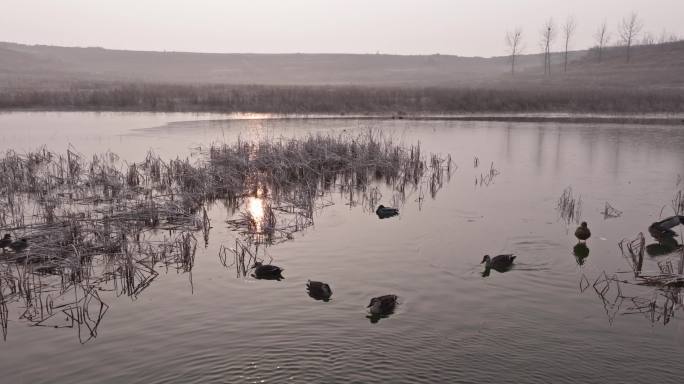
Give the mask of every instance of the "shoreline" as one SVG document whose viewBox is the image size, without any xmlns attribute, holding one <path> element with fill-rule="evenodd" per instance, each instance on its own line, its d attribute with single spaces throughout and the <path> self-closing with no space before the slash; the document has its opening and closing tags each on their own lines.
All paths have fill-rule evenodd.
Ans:
<svg viewBox="0 0 684 384">
<path fill-rule="evenodd" d="M 0 114 L 29 113 L 107 113 L 176 114 L 195 114 L 223 116 L 226 118 L 211 119 L 207 121 L 238 120 L 380 120 L 437 121 L 511 122 L 518 123 L 556 123 L 579 124 L 622 124 L 684 126 L 684 113 L 653 113 L 628 115 L 612 114 L 596 114 L 563 112 L 501 113 L 428 114 L 377 114 L 373 113 L 361 114 L 289 114 L 254 112 L 187 111 L 166 111 L 111 109 L 96 110 L 92 109 L 47 109 L 35 108 L 23 109 L 0 109 Z"/>
</svg>

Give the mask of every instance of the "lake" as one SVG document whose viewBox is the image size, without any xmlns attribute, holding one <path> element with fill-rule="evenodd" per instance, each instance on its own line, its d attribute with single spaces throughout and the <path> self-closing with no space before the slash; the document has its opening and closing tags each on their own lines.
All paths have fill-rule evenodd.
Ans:
<svg viewBox="0 0 684 384">
<path fill-rule="evenodd" d="M 436 382 L 553 383 L 679 383 L 684 365 L 684 311 L 681 292 L 667 291 L 676 298 L 665 306 L 662 290 L 623 283 L 617 296 L 617 285 L 601 281 L 603 274 L 630 281 L 632 269 L 617 244 L 644 232 L 647 244 L 655 243 L 646 230 L 651 223 L 673 214 L 672 199 L 684 186 L 684 129 L 675 126 L 340 119 L 286 119 L 255 115 L 43 112 L 0 113 L 0 150 L 31 151 L 43 146 L 62 154 L 69 149 L 86 157 L 110 151 L 129 162 L 142 161 L 150 149 L 165 159 L 198 157 L 196 151 L 211 144 L 319 134 L 356 135 L 372 129 L 408 146 L 420 142 L 422 152 L 449 155 L 456 166 L 433 199 L 423 184 L 399 199 L 382 184 L 380 203 L 398 206 L 401 215 L 382 220 L 360 204 L 349 204 L 347 193 L 329 192 L 325 205 L 314 212 L 314 224 L 293 234 L 291 239 L 259 249 L 262 255 L 284 269 L 282 281 L 270 281 L 239 275 L 218 256 L 223 246 L 232 248 L 240 235 L 226 222 L 237 215 L 218 201 L 207 207 L 212 226 L 206 245 L 200 240 L 191 273 L 155 264 L 159 276 L 137 295 L 123 295 L 103 287 L 98 297 L 109 306 L 92 338 L 81 326 L 36 326 L 23 315 L 26 306 L 20 301 L 7 304 L 6 340 L 0 342 L 0 363 L 3 381 L 15 383 L 89 382 L 356 383 L 431 383 Z M 591 227 L 588 256 L 576 256 L 575 220 L 564 221 L 556 207 L 567 187 L 581 199 L 580 217 Z M 371 322 L 365 309 L 372 297 L 395 293 L 400 301 L 393 315 Z M 517 254 L 512 270 L 483 277 L 482 255 Z M 334 292 L 329 302 L 315 301 L 305 293 L 308 279 L 328 282 Z M 654 312 L 638 313 L 638 303 L 656 303 Z M 623 213 L 617 217 L 604 216 L 606 203 Z M 666 256 L 646 256 L 649 269 Z M 13 268 L 7 260 L 0 259 L 4 269 Z"/>
</svg>

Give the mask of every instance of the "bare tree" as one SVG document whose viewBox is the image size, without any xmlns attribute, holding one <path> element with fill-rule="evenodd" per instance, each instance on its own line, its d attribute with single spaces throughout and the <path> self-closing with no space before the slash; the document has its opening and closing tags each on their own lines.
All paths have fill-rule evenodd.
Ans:
<svg viewBox="0 0 684 384">
<path fill-rule="evenodd" d="M 654 35 L 649 32 L 645 32 L 642 39 L 641 44 L 644 45 L 654 45 L 656 41 Z"/>
<path fill-rule="evenodd" d="M 540 32 L 541 36 L 540 44 L 544 52 L 544 72 L 547 76 L 551 74 L 551 47 L 556 36 L 556 32 L 554 24 L 553 19 L 549 19 L 544 25 Z"/>
<path fill-rule="evenodd" d="M 505 40 L 508 47 L 508 52 L 511 57 L 511 74 L 514 75 L 515 73 L 515 66 L 516 58 L 521 52 L 523 48 L 522 45 L 522 28 L 518 27 L 515 30 L 507 32 Z"/>
<path fill-rule="evenodd" d="M 658 44 L 663 44 L 667 42 L 667 39 L 668 33 L 666 29 L 663 29 L 657 41 Z"/>
<path fill-rule="evenodd" d="M 643 27 L 643 24 L 636 13 L 633 12 L 628 16 L 622 19 L 618 26 L 618 31 L 621 42 L 625 45 L 626 49 L 626 59 L 629 64 L 631 57 L 631 47 L 635 42 L 640 32 Z"/>
<path fill-rule="evenodd" d="M 603 22 L 599 27 L 595 33 L 594 36 L 598 52 L 598 58 L 599 64 L 602 60 L 602 56 L 604 48 L 608 43 L 610 39 L 610 34 L 607 29 L 607 23 L 605 18 Z"/>
<path fill-rule="evenodd" d="M 565 45 L 564 54 L 564 72 L 568 71 L 567 70 L 568 58 L 568 52 L 570 41 L 573 36 L 576 29 L 576 22 L 573 16 L 569 16 L 566 20 L 565 24 L 563 26 L 563 36 Z"/>
</svg>

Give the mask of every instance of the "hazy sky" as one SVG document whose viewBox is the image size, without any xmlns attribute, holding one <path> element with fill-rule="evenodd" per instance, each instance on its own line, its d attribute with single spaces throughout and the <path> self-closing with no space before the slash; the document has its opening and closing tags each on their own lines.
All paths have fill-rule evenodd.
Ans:
<svg viewBox="0 0 684 384">
<path fill-rule="evenodd" d="M 591 45 L 593 32 L 605 17 L 614 37 L 618 20 L 633 11 L 638 12 L 644 23 L 644 31 L 650 31 L 657 36 L 664 30 L 684 37 L 684 0 L 374 0 L 117 0 L 0 0 L 0 41 L 73 46 L 98 46 L 117 49 L 190 51 L 199 52 L 320 52 L 426 54 L 437 53 L 470 56 L 497 56 L 505 53 L 504 37 L 506 30 L 519 26 L 523 28 L 526 54 L 538 52 L 539 29 L 550 16 L 560 25 L 571 14 L 577 20 L 578 28 L 573 47 L 579 49 Z"/>
</svg>

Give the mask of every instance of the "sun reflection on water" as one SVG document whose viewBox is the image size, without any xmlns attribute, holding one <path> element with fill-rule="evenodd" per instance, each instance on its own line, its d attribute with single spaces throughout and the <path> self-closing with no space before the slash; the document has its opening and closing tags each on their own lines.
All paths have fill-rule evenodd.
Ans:
<svg viewBox="0 0 684 384">
<path fill-rule="evenodd" d="M 250 196 L 247 200 L 247 210 L 252 221 L 254 226 L 254 233 L 260 233 L 263 231 L 263 227 L 265 214 L 265 204 L 262 191 L 258 190 L 255 196 Z"/>
</svg>

